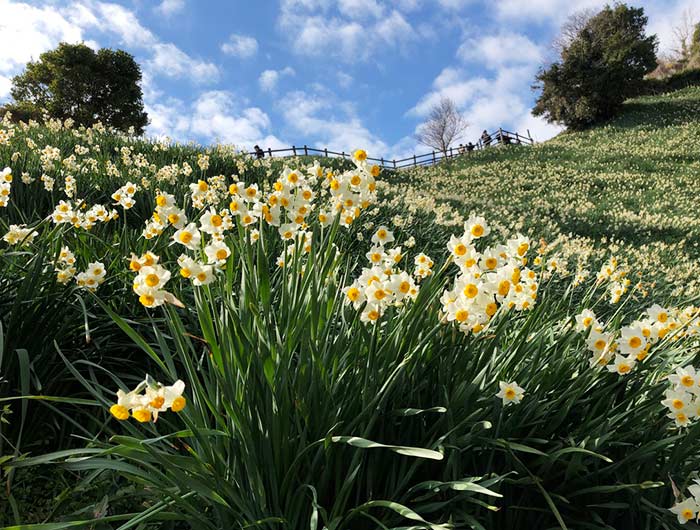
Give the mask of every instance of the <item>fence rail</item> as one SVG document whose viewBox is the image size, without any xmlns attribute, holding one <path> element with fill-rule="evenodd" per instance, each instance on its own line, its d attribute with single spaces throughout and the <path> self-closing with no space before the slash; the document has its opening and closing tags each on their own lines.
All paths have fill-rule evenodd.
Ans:
<svg viewBox="0 0 700 530">
<path fill-rule="evenodd" d="M 401 159 L 367 158 L 384 169 L 401 169 L 410 167 L 427 166 L 439 163 L 444 160 L 466 155 L 473 151 L 480 150 L 499 145 L 531 145 L 535 142 L 527 129 L 527 136 L 500 128 L 496 131 L 487 135 L 483 135 L 476 144 L 470 143 L 461 147 L 452 147 L 445 151 L 434 151 Z M 293 146 L 289 148 L 275 149 L 268 148 L 258 153 L 254 151 L 245 154 L 254 156 L 279 157 L 302 156 L 312 156 L 335 157 L 346 159 L 351 158 L 352 152 L 336 152 L 326 148 L 322 149 L 313 148 L 306 145 L 300 146 Z"/>
</svg>

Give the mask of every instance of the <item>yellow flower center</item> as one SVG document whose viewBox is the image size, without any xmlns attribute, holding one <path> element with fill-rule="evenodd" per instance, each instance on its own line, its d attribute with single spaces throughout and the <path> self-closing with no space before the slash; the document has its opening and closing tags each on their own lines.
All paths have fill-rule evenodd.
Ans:
<svg viewBox="0 0 700 530">
<path fill-rule="evenodd" d="M 467 298 L 472 298 L 476 297 L 478 293 L 478 289 L 476 285 L 472 283 L 466 285 L 463 292 L 465 296 L 469 297 Z"/>
<path fill-rule="evenodd" d="M 110 413 L 117 419 L 121 421 L 125 420 L 129 418 L 129 412 L 127 408 L 119 404 L 115 404 L 110 407 Z"/>
<path fill-rule="evenodd" d="M 404 294 L 408 293 L 410 289 L 410 283 L 407 281 L 403 281 L 399 286 L 399 291 Z"/>
<path fill-rule="evenodd" d="M 455 246 L 454 251 L 457 256 L 463 256 L 467 253 L 467 248 L 464 244 L 460 243 Z"/>
<path fill-rule="evenodd" d="M 160 280 L 158 276 L 156 274 L 152 273 L 147 275 L 145 279 L 145 283 L 150 287 L 154 287 L 159 284 Z"/>
<path fill-rule="evenodd" d="M 640 347 L 642 343 L 641 338 L 636 336 L 634 336 L 629 339 L 628 343 L 630 347 L 635 349 Z"/>
<path fill-rule="evenodd" d="M 468 319 L 469 315 L 469 312 L 465 309 L 459 309 L 455 314 L 455 319 L 459 322 L 464 322 Z"/>
<path fill-rule="evenodd" d="M 141 303 L 146 307 L 151 307 L 153 306 L 155 302 L 155 298 L 153 295 L 149 294 L 144 294 L 139 297 L 140 304 Z"/>
<path fill-rule="evenodd" d="M 686 375 L 681 378 L 681 384 L 686 387 L 690 387 L 694 385 L 694 381 L 695 382 L 693 377 L 689 375 Z"/>
<path fill-rule="evenodd" d="M 509 387 L 509 388 L 506 389 L 504 394 L 507 400 L 512 400 L 516 397 L 516 393 L 514 389 Z"/>
<path fill-rule="evenodd" d="M 673 408 L 678 410 L 683 408 L 684 407 L 684 403 L 682 400 L 678 399 L 674 399 L 672 402 L 672 404 Z"/>
<path fill-rule="evenodd" d="M 472 236 L 476 237 L 480 237 L 483 235 L 484 231 L 484 227 L 478 224 L 475 225 L 471 227 L 471 232 Z"/>
<path fill-rule="evenodd" d="M 217 227 L 218 227 L 222 226 L 223 222 L 223 220 L 221 216 L 215 214 L 211 216 L 210 222 L 212 226 Z"/>
<path fill-rule="evenodd" d="M 160 409 L 163 405 L 166 399 L 162 396 L 157 396 L 150 402 L 150 406 L 156 409 Z"/>
<path fill-rule="evenodd" d="M 186 231 L 185 231 L 180 234 L 179 238 L 182 243 L 188 244 L 192 241 L 193 237 L 193 233 Z"/>
<path fill-rule="evenodd" d="M 171 410 L 174 412 L 179 412 L 181 411 L 185 408 L 186 404 L 186 400 L 183 396 L 178 396 L 173 399 L 173 401 L 171 405 Z"/>
<path fill-rule="evenodd" d="M 138 421 L 142 423 L 149 422 L 151 419 L 151 414 L 150 410 L 141 408 L 142 409 L 135 409 L 133 412 L 133 417 Z"/>
<path fill-rule="evenodd" d="M 359 289 L 352 287 L 354 288 L 350 288 L 347 292 L 347 295 L 348 299 L 354 302 L 358 300 L 360 296 L 360 292 Z"/>
</svg>

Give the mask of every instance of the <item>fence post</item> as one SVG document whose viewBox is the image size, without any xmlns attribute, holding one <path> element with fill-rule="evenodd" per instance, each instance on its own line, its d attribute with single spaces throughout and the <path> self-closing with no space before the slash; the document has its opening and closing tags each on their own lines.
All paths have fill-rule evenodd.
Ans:
<svg viewBox="0 0 700 530">
<path fill-rule="evenodd" d="M 393 166 L 395 170 L 396 168 L 396 161 L 394 158 L 393 162 Z"/>
<path fill-rule="evenodd" d="M 434 150 L 432 153 L 432 160 L 434 164 L 436 161 L 435 152 Z"/>
<path fill-rule="evenodd" d="M 450 150 L 450 154 L 449 157 L 452 158 L 453 156 L 453 149 L 451 146 Z"/>
<path fill-rule="evenodd" d="M 272 155 L 272 151 L 270 147 L 269 146 L 268 151 L 269 157 L 270 157 L 274 156 Z"/>
<path fill-rule="evenodd" d="M 527 130 L 528 137 L 530 141 L 530 143 L 534 143 L 534 142 L 531 136 L 529 129 L 525 129 Z"/>
<path fill-rule="evenodd" d="M 417 163 L 416 156 L 414 153 L 413 157 L 414 161 L 414 166 L 417 167 Z"/>
<path fill-rule="evenodd" d="M 296 148 L 293 144 L 292 148 L 294 156 L 296 156 L 297 155 Z"/>
<path fill-rule="evenodd" d="M 383 157 L 381 159 L 381 165 L 383 169 L 385 164 Z"/>
<path fill-rule="evenodd" d="M 342 158 L 345 159 L 345 155 L 346 156 L 344 151 L 340 154 L 342 154 Z"/>
<path fill-rule="evenodd" d="M 305 156 L 308 156 L 308 150 L 307 145 L 304 145 L 304 152 Z"/>
<path fill-rule="evenodd" d="M 327 147 L 325 148 L 324 149 L 324 155 L 327 159 L 328 155 L 328 151 Z"/>
</svg>

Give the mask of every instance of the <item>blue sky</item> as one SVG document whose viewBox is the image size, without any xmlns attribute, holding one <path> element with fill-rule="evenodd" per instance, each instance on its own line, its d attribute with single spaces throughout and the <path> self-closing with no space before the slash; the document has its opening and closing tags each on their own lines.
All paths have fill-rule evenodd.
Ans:
<svg viewBox="0 0 700 530">
<path fill-rule="evenodd" d="M 606 4 L 604 0 L 309 0 L 122 0 L 107 2 L 95 0 L 0 0 L 0 102 L 9 98 L 10 79 L 29 60 L 62 41 L 125 49 L 134 55 L 143 68 L 144 101 L 151 120 L 147 134 L 207 144 L 218 141 L 248 147 L 256 143 L 266 148 L 305 144 L 348 151 L 362 146 L 375 156 L 398 157 L 428 150 L 416 144 L 414 133 L 432 104 L 443 95 L 452 97 L 471 125 L 465 140 L 478 137 L 480 130 L 502 127 L 523 132 L 528 128 L 538 141 L 554 136 L 559 129 L 529 115 L 535 97 L 530 87 L 539 66 L 552 58 L 551 43 L 561 23 L 574 11 Z M 631 4 L 644 7 L 649 17 L 649 31 L 659 35 L 662 51 L 673 47 L 673 29 L 686 9 L 700 8 L 698 0 L 638 0 Z"/>
</svg>

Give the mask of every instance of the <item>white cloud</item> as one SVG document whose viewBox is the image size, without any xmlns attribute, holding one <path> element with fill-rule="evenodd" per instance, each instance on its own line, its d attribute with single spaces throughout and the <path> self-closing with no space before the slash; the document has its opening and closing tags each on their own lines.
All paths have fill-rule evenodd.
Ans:
<svg viewBox="0 0 700 530">
<path fill-rule="evenodd" d="M 488 68 L 496 69 L 508 64 L 540 64 L 545 56 L 542 48 L 523 35 L 516 33 L 509 33 L 503 32 L 496 35 L 487 35 L 474 39 L 469 39 L 463 43 L 458 50 L 457 55 L 464 60 L 481 63 Z"/>
<path fill-rule="evenodd" d="M 258 107 L 245 107 L 244 102 L 237 99 L 233 93 L 221 90 L 202 92 L 189 106 L 181 100 L 172 97 L 162 102 L 146 106 L 151 120 L 147 130 L 147 134 L 159 137 L 168 136 L 181 141 L 196 139 L 203 139 L 210 142 L 220 142 L 235 145 L 240 148 L 248 150 L 257 144 L 265 148 L 278 148 L 286 145 L 269 132 L 271 125 L 268 115 Z"/>
<path fill-rule="evenodd" d="M 271 92 L 275 90 L 281 77 L 296 75 L 294 69 L 288 66 L 280 70 L 266 70 L 261 73 L 258 80 L 260 88 L 266 92 Z"/>
<path fill-rule="evenodd" d="M 54 6 L 35 7 L 25 3 L 18 3 L 7 0 L 0 0 L 0 74 L 16 74 L 28 61 L 38 59 L 40 54 L 55 47 L 60 41 L 75 43 L 83 40 L 83 29 L 69 20 Z"/>
<path fill-rule="evenodd" d="M 560 26 L 570 15 L 585 9 L 602 9 L 605 5 L 613 3 L 608 0 L 500 0 L 496 4 L 496 14 L 499 19 L 511 25 L 519 26 L 528 25 L 534 21 L 548 23 L 556 27 Z M 700 3 L 696 0 L 638 0 L 628 5 L 644 8 L 646 14 L 649 18 L 647 29 L 648 34 L 655 34 L 659 36 L 661 50 L 669 50 L 673 44 L 673 28 L 677 25 L 684 10 L 689 9 L 700 13 Z M 488 0 L 483 0 L 490 7 L 494 4 Z"/>
<path fill-rule="evenodd" d="M 361 148 L 366 149 L 370 155 L 375 157 L 386 155 L 390 150 L 389 146 L 367 128 L 354 111 L 352 104 L 342 101 L 338 101 L 333 94 L 327 91 L 320 90 L 312 92 L 300 91 L 288 92 L 278 103 L 278 107 L 288 127 L 309 145 L 319 148 L 327 148 L 334 151 L 350 153 L 353 149 Z"/>
<path fill-rule="evenodd" d="M 339 86 L 346 89 L 350 87 L 354 82 L 354 78 L 350 75 L 342 71 L 336 73 Z"/>
<path fill-rule="evenodd" d="M 529 87 L 534 76 L 535 66 L 531 65 L 504 66 L 496 72 L 494 77 L 472 76 L 465 70 L 454 68 L 445 68 L 436 78 L 433 83 L 433 90 L 427 94 L 409 111 L 407 115 L 423 118 L 429 113 L 431 107 L 443 97 L 448 97 L 453 100 L 470 124 L 465 139 L 475 141 L 483 130 L 487 129 L 491 132 L 501 127 L 523 134 L 528 127 L 541 140 L 549 138 L 560 131 L 560 127 L 550 126 L 540 119 L 531 116 L 531 101 L 525 87 Z"/>
<path fill-rule="evenodd" d="M 0 101 L 8 97 L 9 97 L 12 84 L 10 78 L 0 75 Z"/>
<path fill-rule="evenodd" d="M 363 19 L 369 16 L 377 18 L 383 14 L 383 7 L 374 0 L 338 0 L 338 10 L 344 15 L 350 18 L 357 19 Z"/>
<path fill-rule="evenodd" d="M 135 48 L 146 48 L 156 43 L 157 39 L 154 34 L 140 23 L 137 16 L 130 10 L 118 4 L 88 0 L 83 0 L 69 4 L 60 11 L 72 22 L 84 29 L 96 29 L 102 32 L 116 35 L 122 45 Z"/>
<path fill-rule="evenodd" d="M 183 10 L 185 6 L 185 0 L 164 0 L 155 8 L 157 12 L 167 17 L 171 16 Z"/>
<path fill-rule="evenodd" d="M 255 38 L 248 36 L 235 34 L 231 34 L 227 42 L 226 42 L 221 45 L 221 49 L 224 53 L 241 58 L 249 58 L 255 55 L 258 50 L 258 43 Z"/>
<path fill-rule="evenodd" d="M 417 34 L 411 25 L 397 9 L 386 15 L 383 5 L 373 0 L 340 0 L 337 4 L 323 0 L 282 0 L 278 25 L 281 32 L 296 53 L 311 56 L 334 57 L 349 63 L 366 60 L 379 50 L 396 49 L 403 50 L 406 44 L 416 39 Z"/>
<path fill-rule="evenodd" d="M 193 82 L 200 83 L 206 83 L 216 81 L 219 76 L 219 70 L 217 66 L 212 63 L 192 58 L 172 43 L 158 43 L 153 46 L 153 56 L 147 63 L 148 69 L 153 73 L 158 73 L 173 78 L 190 78 Z"/>
</svg>

